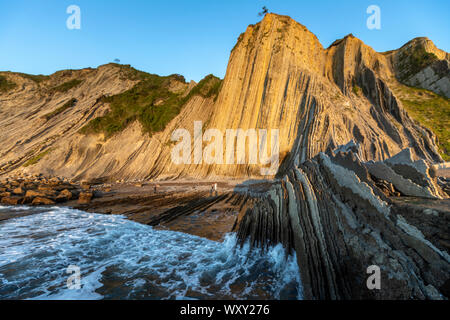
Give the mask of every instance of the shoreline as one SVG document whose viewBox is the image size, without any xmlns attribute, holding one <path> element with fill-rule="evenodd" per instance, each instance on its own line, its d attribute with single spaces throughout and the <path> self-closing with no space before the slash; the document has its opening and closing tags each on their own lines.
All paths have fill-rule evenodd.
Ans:
<svg viewBox="0 0 450 320">
<path fill-rule="evenodd" d="M 52 206 L 61 207 L 66 207 L 87 212 L 110 215 L 124 215 L 127 219 L 159 229 L 177 231 L 198 236 L 215 241 L 221 241 L 227 233 L 235 231 L 239 216 L 250 197 L 246 193 L 250 188 L 254 191 L 263 191 L 273 183 L 266 181 L 249 181 L 235 180 L 211 182 L 205 180 L 201 181 L 179 180 L 181 181 L 123 182 L 106 184 L 72 183 L 60 178 L 41 178 L 10 178 L 0 182 L 0 202 L 2 206 L 28 206 L 45 209 Z M 18 207 L 13 214 L 0 213 L 0 222 L 13 218 L 40 213 L 39 210 L 22 210 Z M 212 186 L 217 182 L 217 192 L 212 193 Z"/>
</svg>

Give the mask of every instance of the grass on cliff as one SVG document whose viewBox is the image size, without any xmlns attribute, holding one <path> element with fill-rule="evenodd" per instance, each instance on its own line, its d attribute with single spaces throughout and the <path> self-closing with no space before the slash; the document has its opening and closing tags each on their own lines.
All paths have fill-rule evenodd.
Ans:
<svg viewBox="0 0 450 320">
<path fill-rule="evenodd" d="M 43 116 L 47 121 L 58 115 L 68 109 L 73 107 L 77 103 L 77 99 L 73 98 L 67 102 L 62 106 L 51 112 Z"/>
<path fill-rule="evenodd" d="M 53 88 L 49 90 L 54 93 L 55 92 L 59 92 L 64 93 L 75 87 L 79 86 L 83 81 L 83 80 L 74 79 L 74 80 L 69 81 L 62 84 Z"/>
<path fill-rule="evenodd" d="M 400 91 L 400 100 L 412 118 L 419 122 L 422 126 L 426 127 L 436 134 L 439 141 L 438 147 L 439 147 L 442 158 L 446 161 L 450 161 L 450 99 L 427 90 L 405 86 L 401 86 Z"/>
<path fill-rule="evenodd" d="M 184 77 L 178 75 L 174 75 L 163 77 L 156 75 L 137 72 L 135 76 L 143 79 L 131 89 L 120 94 L 113 96 L 103 98 L 103 102 L 110 104 L 111 111 L 104 116 L 94 119 L 79 131 L 84 134 L 95 133 L 103 133 L 109 137 L 123 130 L 131 123 L 137 120 L 141 123 L 144 131 L 150 134 L 164 130 L 167 124 L 178 115 L 184 105 L 195 95 L 201 95 L 204 97 L 211 97 L 217 95 L 219 91 L 221 80 L 211 75 L 206 77 L 195 86 L 187 96 L 183 97 L 182 93 L 176 93 L 169 90 L 171 83 L 175 81 L 186 83 Z"/>
<path fill-rule="evenodd" d="M 401 81 L 406 81 L 412 76 L 416 74 L 439 59 L 435 54 L 425 51 L 427 50 L 423 47 L 419 47 L 421 46 L 415 48 L 410 52 L 408 54 L 404 53 L 400 58 L 400 67 L 403 69 L 409 70 L 401 76 Z"/>
<path fill-rule="evenodd" d="M 40 153 L 26 162 L 23 166 L 24 167 L 28 167 L 33 165 L 37 163 L 43 158 L 47 155 L 53 150 L 51 149 L 49 149 L 45 151 Z"/>
<path fill-rule="evenodd" d="M 16 86 L 16 84 L 15 83 L 10 81 L 4 76 L 0 75 L 0 91 L 1 93 L 5 93 L 15 88 Z"/>
<path fill-rule="evenodd" d="M 360 93 L 362 90 L 359 86 L 355 85 L 353 85 L 352 90 L 353 93 L 358 96 L 360 95 Z"/>
<path fill-rule="evenodd" d="M 25 78 L 33 81 L 38 84 L 44 81 L 49 79 L 50 77 L 51 76 L 41 75 L 34 75 L 22 73 L 16 73 L 19 75 Z"/>
</svg>

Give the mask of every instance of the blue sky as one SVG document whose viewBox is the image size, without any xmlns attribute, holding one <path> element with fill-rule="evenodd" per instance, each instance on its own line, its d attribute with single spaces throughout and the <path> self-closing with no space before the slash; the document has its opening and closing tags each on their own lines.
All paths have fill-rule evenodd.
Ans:
<svg viewBox="0 0 450 320">
<path fill-rule="evenodd" d="M 450 1 L 446 0 L 343 0 L 339 1 L 323 0 L 306 1 L 302 0 L 193 0 L 189 1 L 175 0 L 39 0 L 0 0 L 0 69 L 36 74 L 49 74 L 62 69 L 92 67 L 111 62 L 116 58 L 141 70 L 162 75 L 177 73 L 184 75 L 187 80 L 199 80 L 209 73 L 224 77 L 230 52 L 240 33 L 244 32 L 247 26 L 260 20 L 257 14 L 265 4 L 271 12 L 289 15 L 317 35 L 322 44 L 327 47 L 335 40 L 351 33 L 379 52 L 398 48 L 414 37 L 427 36 L 441 49 L 450 51 Z M 69 16 L 66 12 L 67 7 L 73 4 L 81 7 L 81 30 L 68 30 L 65 22 Z M 381 30 L 370 30 L 366 27 L 367 7 L 374 4 L 381 8 Z"/>
</svg>

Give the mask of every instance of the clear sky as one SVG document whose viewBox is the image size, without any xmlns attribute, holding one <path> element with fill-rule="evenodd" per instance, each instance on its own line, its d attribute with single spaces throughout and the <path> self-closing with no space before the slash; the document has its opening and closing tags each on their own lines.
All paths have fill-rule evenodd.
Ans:
<svg viewBox="0 0 450 320">
<path fill-rule="evenodd" d="M 264 5 L 272 12 L 290 16 L 304 25 L 318 37 L 324 47 L 328 47 L 333 41 L 352 33 L 379 52 L 398 48 L 413 38 L 427 35 L 441 50 L 450 51 L 450 0 L 444 0 L 274 0 L 127 0 L 0 0 L 0 69 L 36 74 L 49 74 L 62 69 L 92 67 L 111 62 L 116 58 L 141 70 L 162 75 L 177 73 L 184 75 L 187 80 L 199 80 L 209 73 L 224 77 L 230 52 L 240 33 L 244 32 L 247 26 L 259 21 L 258 13 Z M 78 5 L 81 10 L 81 30 L 69 30 L 66 26 L 67 15 L 66 10 L 69 5 Z M 381 30 L 369 30 L 365 24 L 369 15 L 365 12 L 369 5 L 378 5 L 381 10 Z"/>
</svg>

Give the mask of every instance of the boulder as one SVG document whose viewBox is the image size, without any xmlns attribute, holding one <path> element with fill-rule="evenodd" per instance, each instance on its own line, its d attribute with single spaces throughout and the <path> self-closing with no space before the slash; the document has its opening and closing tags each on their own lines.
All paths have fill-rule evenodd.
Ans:
<svg viewBox="0 0 450 320">
<path fill-rule="evenodd" d="M 93 197 L 93 192 L 89 191 L 84 191 L 80 193 L 78 203 L 81 204 L 86 204 L 90 203 Z"/>
<path fill-rule="evenodd" d="M 11 193 L 9 192 L 2 192 L 4 193 L 0 193 L 0 198 L 6 197 L 10 197 L 11 195 Z"/>
<path fill-rule="evenodd" d="M 12 192 L 13 194 L 18 195 L 22 195 L 24 192 L 22 188 L 20 187 L 13 189 Z"/>
<path fill-rule="evenodd" d="M 32 204 L 33 206 L 42 205 L 52 205 L 56 203 L 54 201 L 47 198 L 41 197 L 37 197 L 33 199 Z"/>
<path fill-rule="evenodd" d="M 42 192 L 44 194 L 48 197 L 53 197 L 57 195 L 57 192 L 53 187 L 45 185 L 39 185 L 38 187 L 38 191 Z"/>
<path fill-rule="evenodd" d="M 11 189 L 12 188 L 16 188 L 20 186 L 20 183 L 16 181 L 11 181 L 9 185 Z"/>
<path fill-rule="evenodd" d="M 25 195 L 26 198 L 44 197 L 45 197 L 45 194 L 43 193 L 32 190 L 28 190 Z"/>
<path fill-rule="evenodd" d="M 28 190 L 25 195 L 25 197 L 23 201 L 24 204 L 28 204 L 32 203 L 35 198 L 38 197 L 45 197 L 45 194 L 32 190 Z"/>
<path fill-rule="evenodd" d="M 61 191 L 57 197 L 56 198 L 56 202 L 64 202 L 68 201 L 72 199 L 72 194 L 69 190 L 65 189 L 66 190 Z"/>
<path fill-rule="evenodd" d="M 22 203 L 23 198 L 19 197 L 14 197 L 15 196 L 11 197 L 3 197 L 1 201 L 2 204 L 9 205 L 17 205 Z"/>
</svg>

